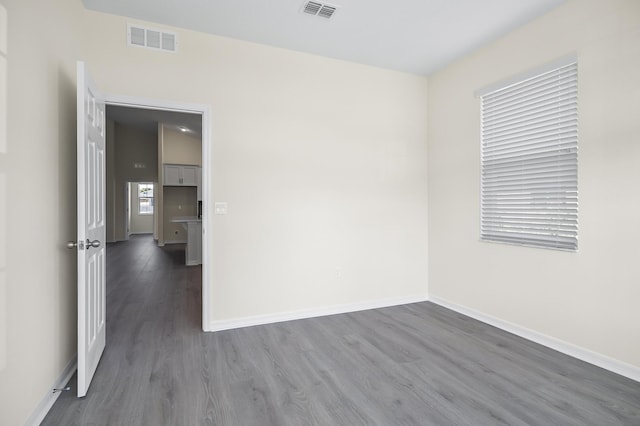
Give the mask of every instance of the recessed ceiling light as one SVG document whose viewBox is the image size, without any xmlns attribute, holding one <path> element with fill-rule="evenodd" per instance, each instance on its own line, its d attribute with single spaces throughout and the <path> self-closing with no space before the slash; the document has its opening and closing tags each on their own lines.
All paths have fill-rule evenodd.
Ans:
<svg viewBox="0 0 640 426">
<path fill-rule="evenodd" d="M 189 129 L 183 126 L 181 126 L 180 125 L 179 130 L 183 132 L 187 132 L 188 130 Z"/>
</svg>

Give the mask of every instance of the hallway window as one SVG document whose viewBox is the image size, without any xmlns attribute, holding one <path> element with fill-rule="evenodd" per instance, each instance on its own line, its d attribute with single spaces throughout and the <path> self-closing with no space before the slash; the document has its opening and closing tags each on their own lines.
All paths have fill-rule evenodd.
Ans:
<svg viewBox="0 0 640 426">
<path fill-rule="evenodd" d="M 154 212 L 154 204 L 153 187 L 153 183 L 139 183 L 138 186 L 138 213 L 141 215 L 152 215 Z"/>
</svg>

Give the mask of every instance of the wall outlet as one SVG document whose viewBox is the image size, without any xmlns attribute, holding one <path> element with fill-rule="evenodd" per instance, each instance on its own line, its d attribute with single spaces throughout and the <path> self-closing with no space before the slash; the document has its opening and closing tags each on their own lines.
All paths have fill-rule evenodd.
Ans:
<svg viewBox="0 0 640 426">
<path fill-rule="evenodd" d="M 227 214 L 227 210 L 228 206 L 227 202 L 215 202 L 214 207 L 214 213 L 217 215 L 222 215 Z"/>
</svg>

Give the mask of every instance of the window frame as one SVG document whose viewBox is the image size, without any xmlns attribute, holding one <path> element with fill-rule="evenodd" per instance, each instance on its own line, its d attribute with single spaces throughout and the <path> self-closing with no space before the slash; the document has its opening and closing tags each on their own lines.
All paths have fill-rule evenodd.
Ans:
<svg viewBox="0 0 640 426">
<path fill-rule="evenodd" d="M 151 216 L 155 214 L 155 199 L 154 194 L 155 190 L 155 186 L 153 182 L 138 182 L 137 185 L 137 207 L 138 215 L 145 216 Z M 141 204 L 142 200 L 149 200 L 150 202 L 151 212 L 142 211 Z M 151 196 L 146 195 L 141 197 L 142 192 L 140 188 L 144 185 L 151 186 Z"/>
</svg>

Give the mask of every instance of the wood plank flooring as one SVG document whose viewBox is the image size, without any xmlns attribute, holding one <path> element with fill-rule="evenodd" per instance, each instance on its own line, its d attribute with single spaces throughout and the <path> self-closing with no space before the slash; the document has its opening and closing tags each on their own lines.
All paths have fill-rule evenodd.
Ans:
<svg viewBox="0 0 640 426">
<path fill-rule="evenodd" d="M 145 236 L 108 246 L 107 347 L 86 398 L 76 399 L 75 378 L 69 383 L 73 391 L 62 394 L 42 424 L 48 425 L 506 425 L 640 425 L 640 384 L 514 336 L 429 302 L 213 333 L 201 332 L 201 268 L 184 266 L 184 246 L 156 247 L 150 237 Z"/>
</svg>

